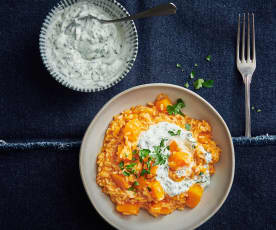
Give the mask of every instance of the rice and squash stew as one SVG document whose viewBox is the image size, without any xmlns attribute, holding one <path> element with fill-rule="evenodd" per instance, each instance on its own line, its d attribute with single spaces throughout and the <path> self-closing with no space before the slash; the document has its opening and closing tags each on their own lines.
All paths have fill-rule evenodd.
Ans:
<svg viewBox="0 0 276 230">
<path fill-rule="evenodd" d="M 140 209 L 146 209 L 152 216 L 166 215 L 171 213 L 175 210 L 182 210 L 186 207 L 193 208 L 197 206 L 200 201 L 205 188 L 210 184 L 210 176 L 215 173 L 215 169 L 214 165 L 219 161 L 221 150 L 212 139 L 211 131 L 211 127 L 208 122 L 191 118 L 181 112 L 181 110 L 185 105 L 182 99 L 178 99 L 174 104 L 167 95 L 159 94 L 154 103 L 149 103 L 145 106 L 141 105 L 136 106 L 124 111 L 113 118 L 109 125 L 105 135 L 102 148 L 97 158 L 97 184 L 101 187 L 103 192 L 109 196 L 111 200 L 115 205 L 116 210 L 123 215 L 137 215 Z"/>
</svg>

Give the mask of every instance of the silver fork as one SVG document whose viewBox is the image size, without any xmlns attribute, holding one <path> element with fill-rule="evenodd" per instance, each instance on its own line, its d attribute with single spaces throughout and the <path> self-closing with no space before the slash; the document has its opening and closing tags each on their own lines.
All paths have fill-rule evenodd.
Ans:
<svg viewBox="0 0 276 230">
<path fill-rule="evenodd" d="M 242 43 L 241 56 L 240 53 L 240 15 L 239 13 L 238 29 L 237 36 L 236 59 L 237 68 L 241 74 L 245 85 L 245 116 L 246 114 L 245 125 L 246 129 L 245 130 L 245 136 L 247 137 L 251 137 L 251 129 L 250 106 L 250 85 L 252 77 L 253 74 L 256 68 L 256 62 L 255 39 L 255 32 L 254 19 L 254 15 L 252 12 L 252 56 L 250 50 L 251 50 L 250 39 L 250 14 L 248 13 L 247 43 L 247 51 L 246 60 L 245 57 L 245 31 L 246 17 L 244 13 L 243 16 L 242 39 Z"/>
</svg>

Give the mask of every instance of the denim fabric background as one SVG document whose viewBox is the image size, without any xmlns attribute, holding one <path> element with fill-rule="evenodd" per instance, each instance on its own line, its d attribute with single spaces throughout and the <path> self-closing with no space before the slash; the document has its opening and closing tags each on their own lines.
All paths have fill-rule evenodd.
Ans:
<svg viewBox="0 0 276 230">
<path fill-rule="evenodd" d="M 177 0 L 173 1 L 178 7 L 177 15 L 138 20 L 136 24 L 139 36 L 139 52 L 133 68 L 126 78 L 113 88 L 97 93 L 86 93 L 74 92 L 58 84 L 47 72 L 41 61 L 38 46 L 38 39 L 41 25 L 46 15 L 58 1 L 54 0 L 1 0 L 0 5 L 0 139 L 10 142 L 47 141 L 76 141 L 61 151 L 51 144 L 39 150 L 33 149 L 28 144 L 21 148 L 17 145 L 0 148 L 0 229 L 89 229 L 100 224 L 105 227 L 110 228 L 98 215 L 89 202 L 81 184 L 78 168 L 78 146 L 86 128 L 97 112 L 108 100 L 121 91 L 140 84 L 158 82 L 170 83 L 183 86 L 192 70 L 196 70 L 196 78 L 214 79 L 214 87 L 210 89 L 202 89 L 197 92 L 214 106 L 225 120 L 233 136 L 237 137 L 244 135 L 244 85 L 235 65 L 235 48 L 238 13 L 255 12 L 257 66 L 251 85 L 251 104 L 263 112 L 252 111 L 252 132 L 253 136 L 268 134 L 276 136 L 276 1 L 268 0 Z M 199 229 L 275 229 L 276 216 L 275 209 L 275 155 L 275 139 L 267 145 L 265 141 L 255 146 L 236 144 L 236 160 L 237 168 L 233 187 L 228 199 L 219 212 Z M 162 0 L 119 0 L 131 14 L 166 1 Z M 208 54 L 212 55 L 211 63 L 204 60 Z M 177 62 L 183 66 L 184 72 L 176 68 Z M 196 69 L 194 63 L 199 65 Z M 238 137 L 235 142 L 239 143 Z"/>
</svg>

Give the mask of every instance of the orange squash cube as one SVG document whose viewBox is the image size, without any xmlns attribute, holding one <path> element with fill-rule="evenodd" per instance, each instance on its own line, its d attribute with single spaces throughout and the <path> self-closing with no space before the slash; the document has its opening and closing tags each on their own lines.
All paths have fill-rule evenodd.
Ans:
<svg viewBox="0 0 276 230">
<path fill-rule="evenodd" d="M 176 151 L 179 151 L 179 148 L 176 142 L 174 141 L 173 140 L 170 144 L 170 152 L 172 153 Z"/>
<path fill-rule="evenodd" d="M 161 95 L 163 96 L 158 97 L 156 101 L 155 100 L 155 105 L 160 112 L 167 112 L 167 107 L 168 105 L 172 105 L 172 103 L 170 99 L 165 95 Z"/>
<path fill-rule="evenodd" d="M 186 205 L 191 208 L 193 208 L 197 206 L 200 201 L 204 190 L 203 189 L 201 185 L 199 184 L 194 184 L 193 187 L 192 185 L 188 191 L 188 196 L 186 201 Z"/>
<path fill-rule="evenodd" d="M 129 121 L 128 121 L 123 129 L 123 135 L 127 137 L 129 141 L 135 141 L 137 138 L 141 130 L 141 126 L 142 126 L 140 121 L 138 119 L 134 119 Z"/>
<path fill-rule="evenodd" d="M 151 190 L 151 194 L 153 199 L 157 201 L 160 201 L 164 199 L 165 195 L 163 187 L 161 185 L 158 181 L 153 181 L 155 182 L 152 182 L 150 186 Z"/>
<path fill-rule="evenodd" d="M 136 188 L 141 191 L 147 186 L 147 182 L 145 178 L 143 177 L 145 176 L 140 176 L 137 180 L 137 181 L 139 184 Z"/>
<path fill-rule="evenodd" d="M 171 170 L 177 170 L 185 166 L 188 166 L 191 162 L 192 160 L 189 154 L 184 152 L 173 152 L 170 156 L 168 160 L 169 160 L 169 163 L 168 163 Z"/>
<path fill-rule="evenodd" d="M 126 180 L 125 176 L 116 174 L 111 174 L 111 177 L 115 184 L 123 190 L 128 188 L 129 186 L 128 182 Z"/>
<path fill-rule="evenodd" d="M 169 214 L 173 211 L 170 208 L 166 207 L 161 203 L 156 203 L 154 204 L 153 204 L 150 206 L 148 211 L 154 216 L 165 215 Z"/>
<path fill-rule="evenodd" d="M 156 164 L 155 166 L 151 167 L 150 174 L 154 176 L 156 175 L 158 167 Z"/>
<path fill-rule="evenodd" d="M 157 165 L 153 166 L 152 166 L 150 170 L 150 174 L 147 174 L 146 177 L 149 178 L 154 178 L 152 177 L 156 176 L 156 174 L 158 167 Z"/>
<path fill-rule="evenodd" d="M 139 205 L 129 204 L 124 204 L 122 205 L 118 205 L 116 206 L 116 210 L 124 215 L 137 215 L 139 213 L 139 209 L 140 209 Z"/>
</svg>

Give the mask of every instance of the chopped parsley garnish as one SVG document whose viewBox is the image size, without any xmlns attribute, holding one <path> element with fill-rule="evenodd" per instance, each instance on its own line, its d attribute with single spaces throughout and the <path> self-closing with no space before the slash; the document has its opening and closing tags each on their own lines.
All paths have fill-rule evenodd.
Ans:
<svg viewBox="0 0 276 230">
<path fill-rule="evenodd" d="M 149 159 L 146 163 L 148 171 L 149 170 L 151 169 L 151 163 Z"/>
<path fill-rule="evenodd" d="M 159 146 L 155 146 L 153 147 L 154 149 L 155 154 L 156 153 L 160 153 L 161 151 L 161 147 Z"/>
<path fill-rule="evenodd" d="M 135 186 L 139 186 L 139 182 L 137 181 L 136 181 L 132 184 Z"/>
<path fill-rule="evenodd" d="M 128 188 L 129 191 L 135 191 L 135 188 L 133 187 Z"/>
<path fill-rule="evenodd" d="M 185 127 L 187 131 L 190 131 L 191 127 L 191 125 L 189 124 L 185 124 Z"/>
<path fill-rule="evenodd" d="M 172 136 L 180 136 L 181 132 L 181 130 L 178 130 L 175 132 L 171 130 L 169 130 L 168 133 Z"/>
<path fill-rule="evenodd" d="M 201 172 L 200 171 L 199 176 L 203 175 L 203 172 Z"/>
<path fill-rule="evenodd" d="M 208 55 L 206 58 L 206 59 L 209 63 L 211 60 L 211 55 Z"/>
<path fill-rule="evenodd" d="M 126 171 L 123 171 L 123 175 L 128 176 L 130 176 L 130 173 Z"/>
<path fill-rule="evenodd" d="M 184 115 L 181 111 L 181 109 L 185 107 L 185 104 L 182 99 L 178 99 L 176 104 L 172 105 L 168 105 L 167 107 L 167 111 L 169 115 L 174 115 L 179 114 L 184 116 Z"/>
<path fill-rule="evenodd" d="M 255 110 L 255 107 L 253 106 L 250 108 L 253 110 Z"/>
<path fill-rule="evenodd" d="M 160 147 L 164 147 L 165 146 L 164 142 L 168 139 L 163 138 L 160 143 Z"/>
<path fill-rule="evenodd" d="M 212 80 L 206 80 L 208 81 L 204 81 L 202 85 L 204 87 L 208 88 L 212 88 L 213 86 L 214 81 Z"/>
<path fill-rule="evenodd" d="M 202 88 L 202 85 L 204 81 L 203 79 L 197 79 L 196 82 L 195 80 L 193 84 L 195 89 L 199 89 Z"/>
<path fill-rule="evenodd" d="M 262 110 L 261 109 L 257 109 L 257 112 L 261 112 Z"/>
<path fill-rule="evenodd" d="M 140 175 L 142 176 L 146 174 L 150 174 L 150 171 L 145 169 L 143 169 Z"/>
<path fill-rule="evenodd" d="M 154 155 L 155 161 L 153 165 L 153 166 L 158 165 L 166 164 L 165 163 L 168 157 L 165 155 L 161 153 L 161 147 L 159 146 L 154 146 Z"/>
<path fill-rule="evenodd" d="M 119 164 L 120 169 L 123 170 L 124 168 L 124 162 L 122 160 Z"/>
<path fill-rule="evenodd" d="M 198 64 L 194 64 L 195 67 L 198 67 Z"/>
<path fill-rule="evenodd" d="M 140 163 L 141 162 L 142 162 L 144 158 L 147 158 L 145 157 L 149 156 L 150 150 L 148 149 L 141 149 L 139 152 Z"/>
<path fill-rule="evenodd" d="M 170 146 L 165 147 L 168 149 L 166 150 L 170 150 Z"/>
<path fill-rule="evenodd" d="M 184 85 L 185 88 L 189 88 L 189 83 L 187 81 Z"/>
<path fill-rule="evenodd" d="M 137 150 L 133 150 L 132 153 L 135 155 L 137 152 Z"/>
<path fill-rule="evenodd" d="M 134 163 L 132 163 L 128 165 L 125 166 L 126 169 L 131 169 L 136 165 L 135 161 Z"/>
<path fill-rule="evenodd" d="M 195 76 L 195 72 L 193 70 L 190 74 L 190 77 L 192 80 Z"/>
</svg>

